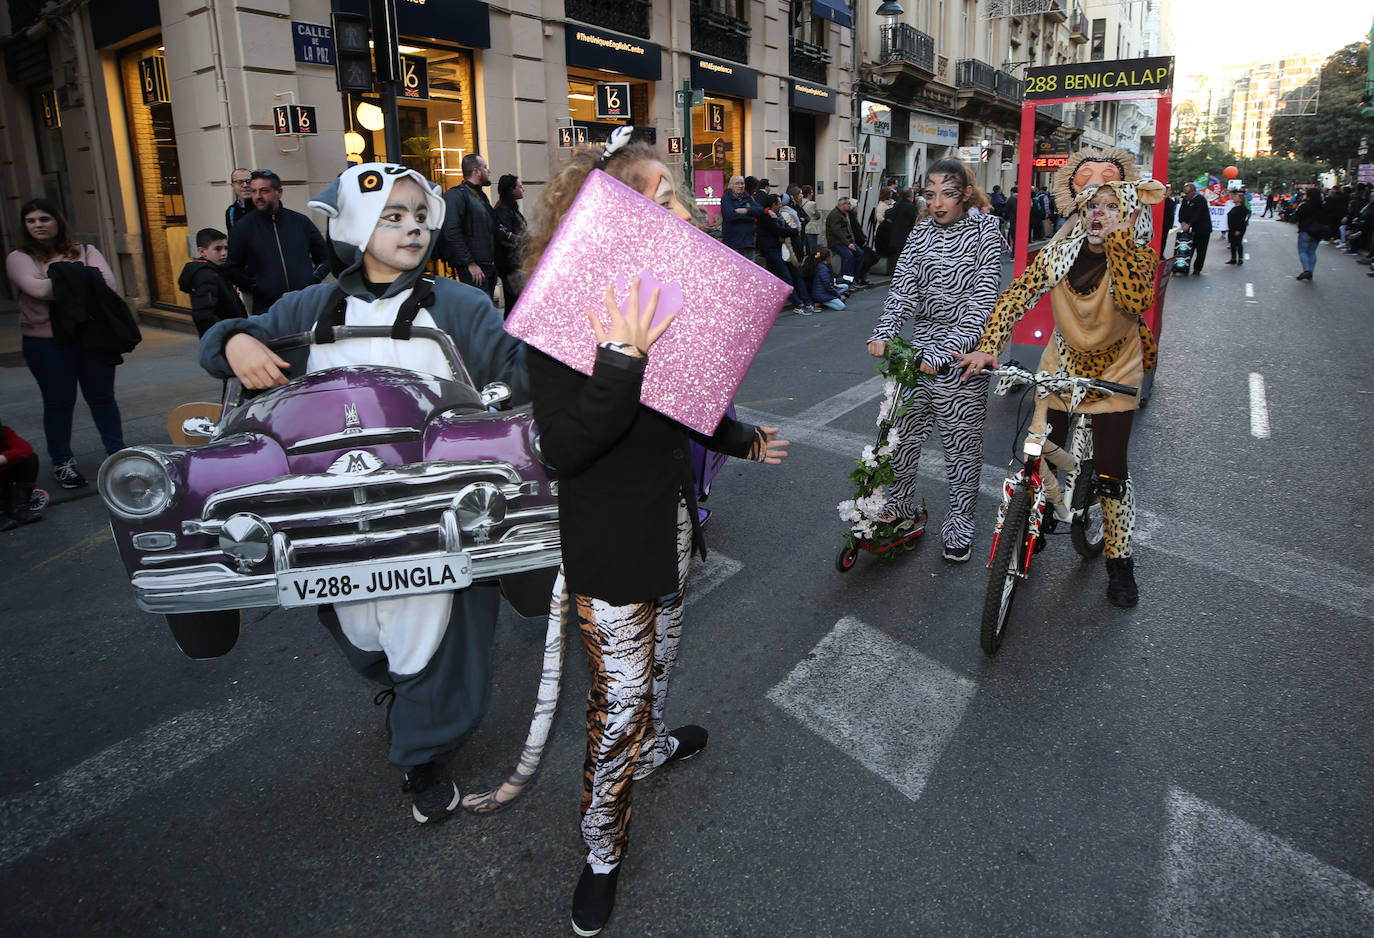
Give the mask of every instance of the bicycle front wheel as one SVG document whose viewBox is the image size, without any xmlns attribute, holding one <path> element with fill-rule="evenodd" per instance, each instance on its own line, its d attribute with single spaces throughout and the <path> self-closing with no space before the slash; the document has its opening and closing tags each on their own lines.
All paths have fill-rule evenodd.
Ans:
<svg viewBox="0 0 1374 938">
<path fill-rule="evenodd" d="M 1025 541 L 1030 517 L 1030 492 L 1022 488 L 1014 494 L 1006 510 L 1001 531 L 991 565 L 980 627 L 980 644 L 985 654 L 991 655 L 996 653 L 1004 640 L 1015 593 L 1020 583 L 1020 573 L 1025 554 Z"/>
<path fill-rule="evenodd" d="M 1088 459 L 1083 462 L 1075 482 L 1073 502 L 1074 516 L 1069 527 L 1074 550 L 1086 559 L 1094 559 L 1102 553 L 1104 544 L 1102 509 L 1099 496 L 1093 489 L 1095 474 L 1092 460 Z"/>
</svg>

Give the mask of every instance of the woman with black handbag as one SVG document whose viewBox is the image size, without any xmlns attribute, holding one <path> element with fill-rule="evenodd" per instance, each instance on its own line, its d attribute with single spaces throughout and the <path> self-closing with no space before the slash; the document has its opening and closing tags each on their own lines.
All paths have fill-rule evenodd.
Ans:
<svg viewBox="0 0 1374 938">
<path fill-rule="evenodd" d="M 112 291 L 117 288 L 109 265 L 95 247 L 73 242 L 67 220 L 50 200 L 37 198 L 24 203 L 20 210 L 22 234 L 19 248 L 7 255 L 6 268 L 11 282 L 18 290 L 22 355 L 42 393 L 44 434 L 55 478 L 66 489 L 81 488 L 88 483 L 77 468 L 71 445 L 72 424 L 78 385 L 89 408 L 107 455 L 124 448 L 121 417 L 114 393 L 115 365 L 110 356 L 99 350 L 55 341 L 52 323 L 53 284 L 47 273 L 50 264 L 73 261 L 96 269 Z"/>
</svg>

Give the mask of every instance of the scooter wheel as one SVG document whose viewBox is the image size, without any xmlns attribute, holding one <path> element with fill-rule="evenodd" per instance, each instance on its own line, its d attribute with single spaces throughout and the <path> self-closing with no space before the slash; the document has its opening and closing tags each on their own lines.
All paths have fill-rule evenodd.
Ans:
<svg viewBox="0 0 1374 938">
<path fill-rule="evenodd" d="M 35 488 L 32 492 L 29 505 L 29 510 L 34 511 L 41 511 L 49 504 L 50 498 L 49 493 L 40 488 Z"/>
<path fill-rule="evenodd" d="M 835 563 L 836 569 L 840 572 L 846 572 L 852 568 L 856 563 L 859 552 L 859 548 L 846 545 L 842 547 L 837 555 Z"/>
</svg>

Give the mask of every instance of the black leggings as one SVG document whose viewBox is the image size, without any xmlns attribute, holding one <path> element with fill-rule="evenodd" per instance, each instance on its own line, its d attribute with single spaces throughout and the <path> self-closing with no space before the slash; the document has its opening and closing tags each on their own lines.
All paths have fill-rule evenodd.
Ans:
<svg viewBox="0 0 1374 938">
<path fill-rule="evenodd" d="M 1134 415 L 1132 411 L 1093 414 L 1092 421 L 1094 464 L 1095 473 L 1117 479 L 1126 479 L 1128 474 L 1127 452 Z M 1051 425 L 1049 440 L 1061 447 L 1067 447 L 1067 421 L 1062 411 L 1050 410 L 1048 418 Z"/>
</svg>

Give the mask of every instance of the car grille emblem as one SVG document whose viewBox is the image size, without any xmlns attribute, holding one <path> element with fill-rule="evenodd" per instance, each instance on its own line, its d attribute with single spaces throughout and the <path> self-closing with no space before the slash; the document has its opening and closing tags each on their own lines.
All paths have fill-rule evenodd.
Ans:
<svg viewBox="0 0 1374 938">
<path fill-rule="evenodd" d="M 372 453 L 362 450 L 354 450 L 341 455 L 328 467 L 327 472 L 334 475 L 354 475 L 363 474 L 385 466 L 384 462 Z"/>
<path fill-rule="evenodd" d="M 361 433 L 361 427 L 358 415 L 357 408 L 355 403 L 350 402 L 344 405 L 345 421 L 344 434 L 354 434 Z"/>
</svg>

